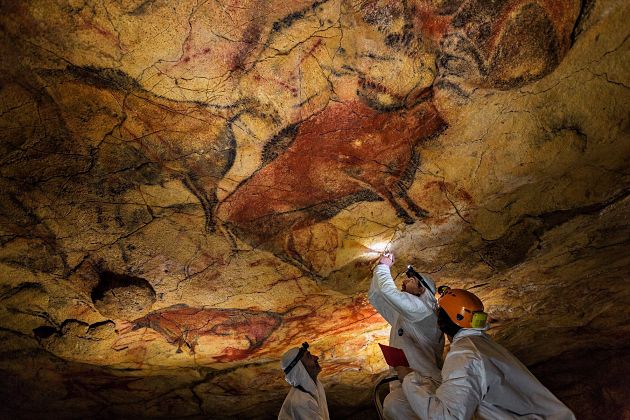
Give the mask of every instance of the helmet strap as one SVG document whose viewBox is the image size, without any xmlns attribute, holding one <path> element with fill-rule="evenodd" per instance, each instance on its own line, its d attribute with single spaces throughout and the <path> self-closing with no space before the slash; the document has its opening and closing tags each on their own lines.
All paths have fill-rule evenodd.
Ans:
<svg viewBox="0 0 630 420">
<path fill-rule="evenodd" d="M 454 323 L 450 318 L 447 313 L 444 309 L 440 307 L 438 313 L 438 325 L 442 332 L 444 333 L 452 339 L 455 335 L 462 328 Z"/>
</svg>

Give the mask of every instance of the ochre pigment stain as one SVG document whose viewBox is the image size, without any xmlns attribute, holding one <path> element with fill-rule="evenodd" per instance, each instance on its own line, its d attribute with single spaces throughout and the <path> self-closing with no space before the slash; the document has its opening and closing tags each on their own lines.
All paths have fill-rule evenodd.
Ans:
<svg viewBox="0 0 630 420">
<path fill-rule="evenodd" d="M 217 356 L 217 360 L 225 361 L 242 359 L 261 346 L 274 330 L 278 328 L 282 322 L 282 316 L 273 312 L 238 309 L 212 309 L 194 308 L 183 305 L 174 305 L 174 306 L 153 312 L 141 318 L 134 320 L 132 330 L 143 328 L 150 328 L 162 335 L 171 344 L 177 345 L 177 352 L 181 352 L 181 346 L 186 345 L 193 354 L 199 338 L 205 336 L 211 336 L 236 339 L 244 338 L 250 343 L 246 349 L 236 349 L 232 347 L 225 347 L 223 355 Z"/>
<path fill-rule="evenodd" d="M 295 138 L 286 150 L 240 185 L 238 189 L 221 204 L 227 213 L 226 221 L 249 233 L 261 238 L 295 226 L 303 226 L 311 220 L 321 220 L 338 212 L 355 196 L 375 195 L 390 202 L 403 217 L 410 217 L 395 199 L 402 193 L 399 183 L 409 171 L 415 172 L 413 157 L 415 145 L 439 131 L 446 125 L 430 102 L 424 102 L 411 109 L 398 112 L 382 112 L 371 108 L 359 101 L 349 103 L 333 103 L 319 114 L 299 125 Z M 291 218 L 289 226 L 280 222 L 260 223 L 277 215 L 289 215 L 296 212 L 306 212 L 298 221 Z"/>
<path fill-rule="evenodd" d="M 554 69 L 571 46 L 571 36 L 580 8 L 580 1 L 519 0 L 505 1 L 498 4 L 479 0 L 465 2 L 452 16 L 449 29 L 443 32 L 443 38 L 440 44 L 440 57 L 438 61 L 439 75 L 434 84 L 435 88 L 446 89 L 467 97 L 471 87 L 493 87 L 505 89 L 515 88 L 528 81 L 535 80 L 547 74 Z"/>
<path fill-rule="evenodd" d="M 59 105 L 59 118 L 64 121 L 63 125 L 77 141 L 82 140 L 81 131 L 97 126 L 107 117 L 113 121 L 111 133 L 106 135 L 102 149 L 108 152 L 96 164 L 94 170 L 96 181 L 93 187 L 97 195 L 119 196 L 140 185 L 151 185 L 162 184 L 171 180 L 179 180 L 198 200 L 205 213 L 205 231 L 212 231 L 214 227 L 214 209 L 217 203 L 216 194 L 216 184 L 232 165 L 235 152 L 235 142 L 225 127 L 225 115 L 207 111 L 197 104 L 170 100 L 155 95 L 140 88 L 135 81 L 122 72 L 85 68 L 72 68 L 73 80 L 64 80 L 60 74 L 49 72 L 46 77 L 51 96 Z"/>
</svg>

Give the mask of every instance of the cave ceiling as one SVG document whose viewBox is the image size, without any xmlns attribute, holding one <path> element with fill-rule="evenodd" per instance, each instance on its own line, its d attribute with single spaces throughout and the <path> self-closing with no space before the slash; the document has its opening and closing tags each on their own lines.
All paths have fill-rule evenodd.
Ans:
<svg viewBox="0 0 630 420">
<path fill-rule="evenodd" d="M 624 0 L 520 0 L 296 1 L 36 0 L 0 2 L 0 340 L 3 412 L 33 418 L 55 412 L 64 417 L 113 416 L 274 418 L 287 391 L 277 362 L 284 351 L 307 340 L 319 356 L 332 414 L 368 412 L 371 386 L 385 370 L 376 343 L 387 343 L 388 327 L 365 298 L 375 258 L 386 249 L 396 253 L 395 276 L 409 264 L 446 285 L 471 289 L 483 299 L 492 322 L 491 335 L 532 367 L 557 359 L 583 366 L 610 405 L 627 406 L 627 385 L 622 392 L 591 359 L 595 353 L 626 360 L 630 317 L 629 254 L 630 5 Z M 595 390 L 576 387 L 555 363 L 556 371 L 541 367 L 536 372 L 573 408 L 595 415 L 579 396 Z"/>
</svg>

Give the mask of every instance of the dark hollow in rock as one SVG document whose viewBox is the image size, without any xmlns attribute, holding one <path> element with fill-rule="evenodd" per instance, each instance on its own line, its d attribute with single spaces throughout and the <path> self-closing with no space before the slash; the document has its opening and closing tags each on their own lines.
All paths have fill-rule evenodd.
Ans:
<svg viewBox="0 0 630 420">
<path fill-rule="evenodd" d="M 532 218 L 526 218 L 513 226 L 501 237 L 493 241 L 487 241 L 482 254 L 485 260 L 495 268 L 501 270 L 515 266 L 524 261 L 533 245 L 539 241 L 540 228 L 542 224 L 539 220 Z"/>
<path fill-rule="evenodd" d="M 55 327 L 49 326 L 43 325 L 45 326 L 40 326 L 33 329 L 33 332 L 36 337 L 45 339 L 50 337 L 54 334 L 59 332 L 58 331 Z"/>
<path fill-rule="evenodd" d="M 99 274 L 99 282 L 92 291 L 91 298 L 97 310 L 106 317 L 118 319 L 133 319 L 148 312 L 153 304 L 156 300 L 156 294 L 153 288 L 149 282 L 143 278 L 114 273 L 109 271 L 104 271 Z"/>
</svg>

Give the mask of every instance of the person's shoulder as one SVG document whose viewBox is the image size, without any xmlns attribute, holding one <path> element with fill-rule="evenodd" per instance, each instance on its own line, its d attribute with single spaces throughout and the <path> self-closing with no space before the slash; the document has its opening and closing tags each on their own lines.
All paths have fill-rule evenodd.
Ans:
<svg viewBox="0 0 630 420">
<path fill-rule="evenodd" d="M 452 343 L 450 349 L 445 358 L 443 369 L 443 376 L 445 375 L 449 376 L 466 375 L 479 370 L 484 363 L 483 360 L 483 356 L 474 345 L 471 340 L 465 338 L 460 340 L 456 343 Z"/>
<path fill-rule="evenodd" d="M 291 399 L 291 405 L 295 408 L 308 408 L 313 409 L 313 408 L 317 409 L 318 405 L 316 398 L 308 392 L 300 390 L 296 388 Z"/>
<path fill-rule="evenodd" d="M 447 356 L 455 357 L 460 358 L 479 359 L 482 357 L 477 341 L 481 338 L 476 335 L 465 335 L 467 336 L 456 337 L 456 339 L 451 343 L 450 350 Z"/>
</svg>

